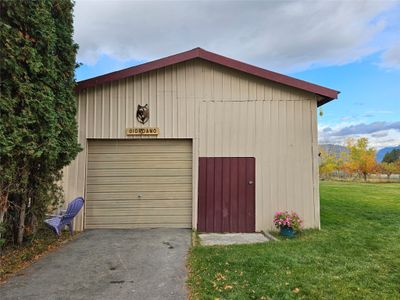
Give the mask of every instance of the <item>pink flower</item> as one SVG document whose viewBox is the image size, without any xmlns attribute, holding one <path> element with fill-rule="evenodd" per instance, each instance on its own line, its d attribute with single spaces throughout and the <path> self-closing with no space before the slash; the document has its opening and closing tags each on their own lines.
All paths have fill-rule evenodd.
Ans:
<svg viewBox="0 0 400 300">
<path fill-rule="evenodd" d="M 300 228 L 303 222 L 300 218 L 297 213 L 293 212 L 289 213 L 288 211 L 276 211 L 274 215 L 273 222 L 277 228 L 285 226 L 290 227 L 296 229 L 296 230 Z"/>
</svg>

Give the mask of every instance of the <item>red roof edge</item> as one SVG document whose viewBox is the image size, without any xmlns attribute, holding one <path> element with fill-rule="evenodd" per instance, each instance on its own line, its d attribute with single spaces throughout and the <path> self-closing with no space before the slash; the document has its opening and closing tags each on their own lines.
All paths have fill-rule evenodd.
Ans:
<svg viewBox="0 0 400 300">
<path fill-rule="evenodd" d="M 109 82 L 122 79 L 161 68 L 193 59 L 199 58 L 237 70 L 262 78 L 310 92 L 322 96 L 322 100 L 318 101 L 318 107 L 338 97 L 339 92 L 335 90 L 331 89 L 305 81 L 264 69 L 245 63 L 217 54 L 205 50 L 200 48 L 196 48 L 191 50 L 173 55 L 136 66 L 117 71 L 78 82 L 75 91 L 78 92 L 84 89 Z"/>
</svg>

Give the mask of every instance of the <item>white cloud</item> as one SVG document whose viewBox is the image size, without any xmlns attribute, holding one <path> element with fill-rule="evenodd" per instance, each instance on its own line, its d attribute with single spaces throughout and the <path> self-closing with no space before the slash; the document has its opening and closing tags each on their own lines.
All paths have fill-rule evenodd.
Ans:
<svg viewBox="0 0 400 300">
<path fill-rule="evenodd" d="M 381 66 L 385 68 L 392 69 L 400 69 L 400 42 L 396 44 L 396 45 L 389 49 L 384 52 L 382 56 L 382 61 Z"/>
<path fill-rule="evenodd" d="M 362 134 L 372 134 L 374 133 L 392 129 L 400 132 L 400 122 L 391 122 L 382 121 L 378 122 L 375 122 L 367 124 L 363 123 L 356 124 L 343 127 L 330 133 L 333 136 L 344 136 Z M 327 129 L 328 128 L 323 129 L 326 131 Z"/>
<path fill-rule="evenodd" d="M 364 137 L 368 138 L 370 146 L 377 148 L 380 148 L 388 146 L 395 146 L 400 145 L 400 122 L 375 122 L 364 124 L 366 123 L 349 123 L 345 122 L 334 126 L 329 126 L 323 125 L 319 126 L 319 144 L 333 144 L 344 145 L 347 139 Z"/>
<path fill-rule="evenodd" d="M 80 46 L 78 60 L 87 64 L 94 64 L 102 53 L 121 60 L 150 60 L 193 48 L 198 46 L 228 56 L 271 69 L 286 71 L 297 71 L 315 65 L 345 64 L 382 49 L 382 45 L 374 45 L 373 40 L 377 34 L 386 28 L 385 18 L 380 15 L 396 2 L 374 1 L 317 1 L 313 2 L 283 1 L 248 1 L 244 2 L 214 1 L 181 2 L 161 1 L 142 2 L 122 0 L 110 1 L 91 1 L 77 0 L 75 10 L 75 40 Z M 387 50 L 384 60 L 389 64 L 396 60 L 396 54 L 392 54 L 392 50 Z"/>
</svg>

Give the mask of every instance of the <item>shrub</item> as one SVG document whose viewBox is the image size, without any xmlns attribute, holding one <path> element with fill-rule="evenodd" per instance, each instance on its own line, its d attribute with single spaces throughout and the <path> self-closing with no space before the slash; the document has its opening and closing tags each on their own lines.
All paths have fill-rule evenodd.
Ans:
<svg viewBox="0 0 400 300">
<path fill-rule="evenodd" d="M 275 213 L 273 222 L 277 228 L 292 228 L 293 230 L 300 231 L 302 226 L 303 221 L 300 218 L 295 212 L 289 213 L 288 211 L 284 211 L 284 212 L 279 211 Z"/>
</svg>

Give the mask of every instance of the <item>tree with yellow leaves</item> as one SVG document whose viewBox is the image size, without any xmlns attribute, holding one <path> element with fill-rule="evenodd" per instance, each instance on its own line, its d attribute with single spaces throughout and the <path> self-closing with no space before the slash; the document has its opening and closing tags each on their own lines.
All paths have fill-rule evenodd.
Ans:
<svg viewBox="0 0 400 300">
<path fill-rule="evenodd" d="M 346 157 L 343 164 L 343 169 L 345 172 L 353 174 L 356 173 L 363 177 L 365 182 L 367 180 L 367 176 L 373 172 L 377 170 L 377 164 L 375 159 L 376 155 L 376 149 L 368 147 L 368 138 L 360 138 L 357 140 L 351 139 L 347 140 L 346 146 L 348 150 Z"/>
<path fill-rule="evenodd" d="M 339 168 L 339 159 L 337 158 L 335 153 L 329 153 L 331 152 L 324 150 L 321 146 L 319 150 L 320 151 L 320 155 L 319 153 L 320 158 L 319 171 L 321 177 L 324 178 L 328 178 L 333 172 L 338 170 Z"/>
<path fill-rule="evenodd" d="M 383 162 L 379 164 L 379 172 L 384 174 L 387 175 L 387 179 L 389 180 L 391 175 L 393 174 L 400 173 L 400 159 L 399 159 L 396 161 L 391 163 Z"/>
</svg>

